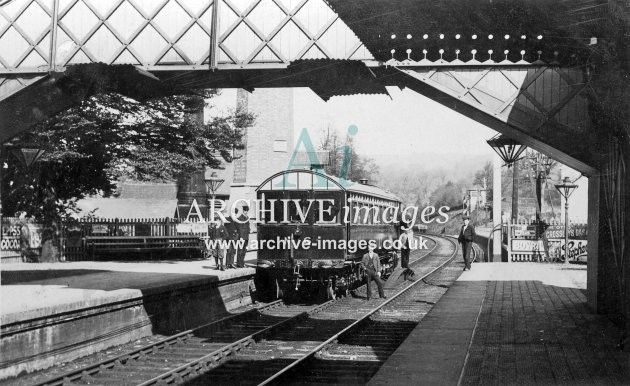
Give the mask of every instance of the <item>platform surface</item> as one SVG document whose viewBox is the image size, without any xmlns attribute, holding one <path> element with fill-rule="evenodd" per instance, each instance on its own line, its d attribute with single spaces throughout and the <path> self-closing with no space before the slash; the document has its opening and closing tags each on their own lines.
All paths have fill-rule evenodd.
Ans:
<svg viewBox="0 0 630 386">
<path fill-rule="evenodd" d="M 586 266 L 531 263 L 474 263 L 471 271 L 464 272 L 371 380 L 369 385 L 499 385 L 522 384 L 559 385 L 630 384 L 630 353 L 616 349 L 621 331 L 605 316 L 595 314 L 588 308 L 585 294 L 586 282 Z"/>
<path fill-rule="evenodd" d="M 166 260 L 162 261 L 132 262 L 96 262 L 92 261 L 53 263 L 3 263 L 0 267 L 0 324 L 5 324 L 32 319 L 59 313 L 142 297 L 143 295 L 169 287 L 173 288 L 182 287 L 198 281 L 222 281 L 255 274 L 255 268 L 230 269 L 223 271 L 216 270 L 214 260 Z M 255 264 L 255 259 L 247 258 L 245 264 Z"/>
</svg>

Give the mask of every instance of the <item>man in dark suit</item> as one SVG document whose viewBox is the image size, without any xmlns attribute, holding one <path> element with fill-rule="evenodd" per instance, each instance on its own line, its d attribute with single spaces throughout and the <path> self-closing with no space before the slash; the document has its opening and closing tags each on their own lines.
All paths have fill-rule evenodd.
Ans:
<svg viewBox="0 0 630 386">
<path fill-rule="evenodd" d="M 371 296 L 371 281 L 374 280 L 377 284 L 379 294 L 380 298 L 386 298 L 383 291 L 383 283 L 380 277 L 382 268 L 380 263 L 380 259 L 378 255 L 374 251 L 374 244 L 368 244 L 368 253 L 364 254 L 362 260 L 362 264 L 366 271 L 365 275 L 367 284 L 367 300 L 370 300 Z"/>
<path fill-rule="evenodd" d="M 462 250 L 464 262 L 465 264 L 464 271 L 471 268 L 471 260 L 470 262 L 472 245 L 476 234 L 474 227 L 470 222 L 468 215 L 463 217 L 464 224 L 461 229 L 458 238 L 459 243 L 462 245 Z"/>
<path fill-rule="evenodd" d="M 237 268 L 234 264 L 234 258 L 237 252 L 237 248 L 235 247 L 234 243 L 239 240 L 239 229 L 238 224 L 235 219 L 230 216 L 227 221 L 225 225 L 228 235 L 227 239 L 230 243 L 227 251 L 226 252 L 226 268 Z"/>
<path fill-rule="evenodd" d="M 236 268 L 244 268 L 245 266 L 244 262 L 247 249 L 247 245 L 249 241 L 250 229 L 249 216 L 248 212 L 250 207 L 246 206 L 243 206 L 242 213 L 238 218 L 237 224 L 239 236 L 239 240 L 243 240 L 243 245 L 239 247 L 237 253 L 237 257 Z"/>
</svg>

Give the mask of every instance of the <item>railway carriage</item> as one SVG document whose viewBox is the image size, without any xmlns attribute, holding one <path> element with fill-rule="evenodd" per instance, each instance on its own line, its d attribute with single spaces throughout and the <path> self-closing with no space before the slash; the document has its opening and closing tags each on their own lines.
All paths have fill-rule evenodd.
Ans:
<svg viewBox="0 0 630 386">
<path fill-rule="evenodd" d="M 270 177 L 257 188 L 257 196 L 264 212 L 258 227 L 258 246 L 257 289 L 268 297 L 292 296 L 301 299 L 316 296 L 332 297 L 345 294 L 363 281 L 361 258 L 367 250 L 366 240 L 373 240 L 384 267 L 386 276 L 396 264 L 397 257 L 390 244 L 400 236 L 400 223 L 395 221 L 402 202 L 393 194 L 375 186 L 368 185 L 367 181 L 351 182 L 315 171 L 297 169 L 280 172 Z M 281 240 L 288 240 L 280 248 Z"/>
</svg>

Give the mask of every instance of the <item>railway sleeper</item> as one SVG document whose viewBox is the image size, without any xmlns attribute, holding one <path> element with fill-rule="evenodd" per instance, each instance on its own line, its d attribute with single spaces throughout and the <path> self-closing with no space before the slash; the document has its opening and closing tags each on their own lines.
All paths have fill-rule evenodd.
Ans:
<svg viewBox="0 0 630 386">
<path fill-rule="evenodd" d="M 150 359 L 157 362 L 160 361 L 167 361 L 165 362 L 171 361 L 175 362 L 176 361 L 190 361 L 198 359 L 204 355 L 197 355 L 180 353 L 178 354 L 173 353 L 169 354 L 170 353 L 158 353 Z"/>
<path fill-rule="evenodd" d="M 158 353 L 162 352 L 169 353 L 188 353 L 204 355 L 220 348 L 225 344 L 215 343 L 213 344 L 208 344 L 204 346 L 191 346 L 185 345 L 187 346 L 176 347 L 171 350 L 165 351 L 167 350 L 156 352 Z"/>
<path fill-rule="evenodd" d="M 381 362 L 383 361 L 372 353 L 351 353 L 353 354 L 333 355 L 329 354 L 327 355 L 321 356 L 317 359 L 324 361 L 330 361 L 341 362 L 337 364 L 333 363 L 331 364 L 327 364 L 327 368 L 338 366 L 343 367 L 348 365 L 344 362 L 351 361 L 370 361 Z"/>
</svg>

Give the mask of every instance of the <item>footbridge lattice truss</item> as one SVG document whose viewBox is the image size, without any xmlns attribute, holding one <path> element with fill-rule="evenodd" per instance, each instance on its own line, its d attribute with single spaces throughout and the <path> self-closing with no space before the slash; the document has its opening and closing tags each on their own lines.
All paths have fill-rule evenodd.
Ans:
<svg viewBox="0 0 630 386">
<path fill-rule="evenodd" d="M 364 63 L 378 81 L 379 74 L 390 73 L 387 79 L 408 79 L 404 85 L 438 100 L 448 97 L 447 104 L 461 112 L 538 150 L 554 155 L 559 160 L 587 174 L 594 170 L 576 151 L 558 146 L 559 136 L 584 134 L 591 129 L 583 93 L 588 79 L 583 71 L 537 61 L 511 61 L 499 53 L 494 54 L 496 60 L 476 61 L 474 54 L 468 62 L 457 59 L 449 61 L 412 58 L 416 54 L 408 51 L 406 60 L 377 60 L 352 29 L 324 0 L 0 0 L 0 103 L 29 86 L 53 74 L 63 73 L 69 66 L 85 63 L 130 64 L 154 74 L 199 71 L 276 71 L 288 68 L 292 63 L 312 60 L 351 61 Z M 10 136 L 0 127 L 3 141 Z"/>
</svg>

